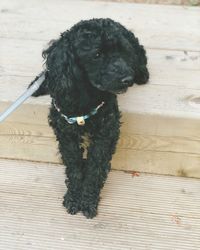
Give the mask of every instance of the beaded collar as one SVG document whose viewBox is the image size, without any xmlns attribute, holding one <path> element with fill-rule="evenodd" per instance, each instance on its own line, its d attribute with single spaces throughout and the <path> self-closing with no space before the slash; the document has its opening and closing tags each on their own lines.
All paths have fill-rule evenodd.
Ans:
<svg viewBox="0 0 200 250">
<path fill-rule="evenodd" d="M 61 115 L 69 124 L 73 124 L 77 122 L 77 124 L 82 126 L 85 125 L 85 120 L 89 118 L 93 115 L 95 115 L 98 111 L 98 109 L 102 107 L 105 103 L 106 102 L 103 102 L 95 108 L 91 110 L 88 114 L 81 116 L 73 117 L 69 117 L 65 115 L 62 112 L 61 114 L 60 108 L 58 108 L 56 104 L 54 98 L 53 100 L 53 104 L 56 109 Z"/>
</svg>

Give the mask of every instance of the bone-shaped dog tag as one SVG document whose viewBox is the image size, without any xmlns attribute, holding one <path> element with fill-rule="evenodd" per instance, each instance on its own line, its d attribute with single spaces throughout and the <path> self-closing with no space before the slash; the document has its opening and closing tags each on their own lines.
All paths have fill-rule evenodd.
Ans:
<svg viewBox="0 0 200 250">
<path fill-rule="evenodd" d="M 81 126 L 85 125 L 85 121 L 82 115 L 81 117 L 77 117 L 77 121 L 78 125 L 82 125 Z"/>
</svg>

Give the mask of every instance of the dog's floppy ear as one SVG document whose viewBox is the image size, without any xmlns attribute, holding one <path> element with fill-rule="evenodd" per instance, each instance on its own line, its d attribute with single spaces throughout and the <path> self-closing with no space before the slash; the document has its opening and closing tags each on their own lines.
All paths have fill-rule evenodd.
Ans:
<svg viewBox="0 0 200 250">
<path fill-rule="evenodd" d="M 60 39 L 56 40 L 50 42 L 50 46 L 45 50 L 43 51 L 42 55 L 46 62 L 45 63 L 48 76 L 47 78 L 48 80 L 48 88 L 50 93 L 54 93 L 59 90 L 59 88 L 63 90 L 65 86 L 70 88 L 71 84 L 69 75 L 71 71 L 70 70 L 71 58 L 69 50 L 68 41 L 63 41 L 64 39 L 62 36 Z"/>
<path fill-rule="evenodd" d="M 137 60 L 138 60 L 136 68 L 135 82 L 138 84 L 145 84 L 149 79 L 149 73 L 147 67 L 147 61 L 146 52 L 143 47 L 143 46 L 138 44 L 138 47 L 136 52 L 137 56 Z"/>
<path fill-rule="evenodd" d="M 149 73 L 147 67 L 147 59 L 146 52 L 143 46 L 139 44 L 139 42 L 132 32 L 128 31 L 129 32 L 125 35 L 127 36 L 129 41 L 132 45 L 134 49 L 135 53 L 135 61 L 136 59 L 135 66 L 135 83 L 139 84 L 143 84 L 147 82 L 149 78 Z"/>
<path fill-rule="evenodd" d="M 76 55 L 76 51 L 74 51 L 74 38 L 70 35 L 72 32 L 67 31 L 62 33 L 60 39 L 52 41 L 50 45 L 47 49 L 43 51 L 43 57 L 46 61 L 47 78 L 46 76 L 47 86 L 44 86 L 45 90 L 47 88 L 51 96 L 52 97 L 59 96 L 63 96 L 63 94 L 68 93 L 73 89 L 79 92 L 80 104 L 85 103 L 88 98 L 86 88 L 85 90 L 83 79 L 83 73 L 81 69 Z"/>
</svg>

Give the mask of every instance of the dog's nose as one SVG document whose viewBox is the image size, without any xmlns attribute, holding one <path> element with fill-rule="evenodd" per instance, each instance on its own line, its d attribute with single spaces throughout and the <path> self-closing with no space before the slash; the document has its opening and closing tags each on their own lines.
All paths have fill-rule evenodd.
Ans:
<svg viewBox="0 0 200 250">
<path fill-rule="evenodd" d="M 125 85 L 131 86 L 133 83 L 133 77 L 132 76 L 128 76 L 124 78 L 120 81 Z"/>
</svg>

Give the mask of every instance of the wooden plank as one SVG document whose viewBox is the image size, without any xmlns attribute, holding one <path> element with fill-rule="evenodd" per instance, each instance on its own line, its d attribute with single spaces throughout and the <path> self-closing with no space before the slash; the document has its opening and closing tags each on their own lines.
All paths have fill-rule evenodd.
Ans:
<svg viewBox="0 0 200 250">
<path fill-rule="evenodd" d="M 120 170 L 135 171 L 139 171 L 149 173 L 179 176 L 188 177 L 193 177 L 200 178 L 200 173 L 199 168 L 200 162 L 200 158 L 199 154 L 182 153 L 178 153 L 171 151 L 167 152 L 161 151 L 143 151 L 126 149 L 120 149 L 115 155 L 112 163 L 113 169 Z"/>
<path fill-rule="evenodd" d="M 73 216 L 67 214 L 64 207 L 61 206 L 63 194 L 66 190 L 64 182 L 64 169 L 62 165 L 57 166 L 49 164 L 34 164 L 29 162 L 7 161 L 0 160 L 0 197 L 1 201 L 0 212 L 0 249 L 20 250 L 33 249 L 41 250 L 50 249 L 92 249 L 90 250 L 102 249 L 106 250 L 111 249 L 116 250 L 120 249 L 129 250 L 141 249 L 156 250 L 180 249 L 185 250 L 199 250 L 199 244 L 200 216 L 199 209 L 200 203 L 199 194 L 200 182 L 194 179 L 142 174 L 138 177 L 132 177 L 131 174 L 115 171 L 111 172 L 101 195 L 102 197 L 100 203 L 98 216 L 92 220 L 87 220 L 80 214 Z"/>
<path fill-rule="evenodd" d="M 199 119 L 182 117 L 165 116 L 161 114 L 156 115 L 139 113 L 131 113 L 122 112 L 122 121 L 123 123 L 121 129 L 123 133 L 127 133 L 134 134 L 160 136 L 185 137 L 192 140 L 195 139 L 199 140 L 198 130 L 199 132 Z M 45 137 L 52 137 L 52 133 L 50 128 L 48 126 L 47 120 L 48 110 L 47 106 L 27 104 L 20 108 L 10 116 L 9 116 L 5 122 L 0 125 L 1 127 L 0 134 L 5 135 L 9 134 L 14 135 L 14 134 L 19 135 L 20 133 L 20 126 L 23 132 L 24 130 L 23 135 L 30 135 L 34 136 L 41 135 Z M 10 104 L 6 102 L 6 105 L 0 107 L 0 111 L 3 111 Z M 145 125 L 148 124 L 148 127 Z"/>
<path fill-rule="evenodd" d="M 171 86 L 159 85 L 147 84 L 149 85 L 138 86 L 134 86 L 125 94 L 118 96 L 119 104 L 120 109 L 125 113 L 136 113 L 154 115 L 160 115 L 170 117 L 179 117 L 195 119 L 199 119 L 200 115 L 199 111 L 200 101 L 200 90 L 194 89 L 187 89 L 182 87 L 176 86 Z M 39 98 L 31 98 L 26 102 L 29 104 L 36 104 L 44 106 L 47 110 L 50 102 L 50 97 L 41 97 Z M 7 95 L 8 97 L 5 98 L 7 92 L 8 94 L 8 89 L 4 87 L 4 98 L 2 96 L 1 103 L 1 113 L 3 110 L 3 106 L 5 107 L 10 104 L 6 102 L 5 103 L 5 99 L 10 98 L 13 100 L 15 100 L 17 96 L 12 93 Z M 18 96 L 25 90 L 21 88 L 21 93 L 19 92 Z M 10 116 L 7 120 L 12 119 Z M 16 89 L 17 92 L 17 86 Z"/>
<path fill-rule="evenodd" d="M 174 117 L 186 117 L 194 119 L 199 119 L 200 117 L 199 109 L 200 103 L 199 101 L 200 97 L 200 90 L 192 89 L 188 89 L 180 87 L 172 86 L 166 86 L 154 85 L 148 84 L 150 85 L 134 86 L 124 95 L 120 95 L 118 99 L 119 99 L 119 104 L 121 108 L 124 112 L 131 113 L 158 114 L 163 116 Z"/>
<path fill-rule="evenodd" d="M 117 151 L 112 160 L 112 168 L 120 170 L 135 170 L 144 172 L 175 175 L 179 176 L 200 177 L 200 157 L 199 153 L 200 149 L 200 139 L 197 134 L 199 130 L 200 120 L 195 121 L 183 119 L 165 119 L 162 117 L 144 116 L 139 116 L 127 115 L 123 117 L 123 124 L 120 139 L 117 147 Z M 56 141 L 52 131 L 47 124 L 36 124 L 21 122 L 17 123 L 14 119 L 14 122 L 7 122 L 1 125 L 0 136 L 1 140 L 0 149 L 0 158 L 22 159 L 26 160 L 47 162 L 62 163 L 61 159 Z M 33 121 L 38 121 L 34 117 L 34 112 L 29 114 Z M 145 127 L 148 123 L 148 129 Z M 166 122 L 168 125 L 166 128 Z M 27 118 L 24 114 L 26 120 Z"/>
<path fill-rule="evenodd" d="M 200 149 L 200 138 L 191 136 L 186 138 L 179 136 L 172 136 L 148 135 L 148 133 L 134 134 L 134 131 L 126 131 L 123 126 L 121 130 L 122 130 L 118 145 L 119 148 L 134 150 L 166 152 L 191 153 L 198 154 Z M 17 124 L 18 126 L 12 123 L 5 123 L 7 124 L 2 124 L 0 132 L 1 137 L 1 141 L 7 142 L 16 143 L 20 142 L 26 144 L 32 143 L 45 145 L 45 143 L 52 144 L 52 147 L 56 147 L 55 141 L 55 137 L 52 130 L 48 125 L 44 126 L 41 125 L 37 126 L 33 126 L 30 129 L 30 125 L 24 124 Z"/>
<path fill-rule="evenodd" d="M 176 152 L 164 150 L 161 151 L 157 150 L 136 150 L 132 149 L 120 148 L 121 145 L 119 144 L 117 151 L 114 156 L 112 162 L 112 169 L 121 170 L 133 171 L 137 171 L 149 173 L 164 174 L 177 176 L 192 177 L 200 178 L 200 172 L 199 168 L 200 162 L 200 158 L 199 154 L 192 153 Z M 0 158 L 16 159 L 20 159 L 41 162 L 62 163 L 61 158 L 54 139 L 50 138 L 25 137 L 23 136 L 19 137 L 15 136 L 14 138 L 8 136 L 6 137 L 1 137 L 1 141 L 2 143 L 0 149 L 1 149 Z M 184 143 L 188 143 L 185 140 Z M 198 143 L 198 149 L 200 144 Z"/>
<path fill-rule="evenodd" d="M 113 168 L 131 170 L 137 170 L 145 172 L 190 176 L 193 177 L 200 177 L 199 164 L 199 153 L 200 146 L 199 135 L 199 126 L 200 120 L 195 116 L 186 118 L 182 117 L 170 117 L 159 115 L 133 113 L 129 112 L 124 112 L 121 139 L 119 143 L 117 152 L 113 160 Z M 57 145 L 52 132 L 47 123 L 47 106 L 26 104 L 10 117 L 7 122 L 1 124 L 1 132 L 0 157 L 40 161 L 61 162 L 57 150 Z"/>
<path fill-rule="evenodd" d="M 199 85 L 200 75 L 198 72 L 200 69 L 200 53 L 190 53 L 186 55 L 182 52 L 172 52 L 153 50 L 148 51 L 151 79 L 149 84 L 141 87 L 141 86 L 132 89 L 125 95 L 119 97 L 121 109 L 128 111 L 132 108 L 132 111 L 157 113 L 161 112 L 162 114 L 175 115 L 170 113 L 179 112 L 188 115 L 199 115 Z M 29 57 L 30 54 L 25 50 L 22 63 L 19 62 L 18 57 L 20 56 L 20 52 L 18 52 L 9 54 L 3 53 L 1 64 L 2 66 L 2 76 L 0 79 L 0 101 L 13 101 L 25 90 L 28 84 L 41 69 L 41 65 L 36 61 L 31 64 Z M 32 103 L 44 104 L 49 103 L 49 98 L 36 98 Z M 10 58 L 11 54 L 15 55 L 13 63 L 9 64 Z M 37 54 L 38 62 L 41 61 L 38 47 Z M 4 51 L 8 52 L 9 48 L 5 46 Z M 11 87 L 13 91 L 8 93 L 7 89 L 10 89 Z M 15 47 L 11 52 L 18 51 Z M 24 77 L 31 74 L 32 71 L 32 77 Z M 23 75 L 23 77 L 17 77 L 14 75 Z M 156 101 L 152 102 L 152 97 Z M 135 98 L 131 98 L 133 94 Z M 6 83 L 7 88 L 4 87 Z"/>
<path fill-rule="evenodd" d="M 92 1 L 105 1 L 112 2 L 110 1 L 115 2 L 121 2 L 125 3 L 123 2 L 137 3 L 142 4 L 140 3 L 151 4 L 159 4 L 164 5 L 162 4 L 172 5 L 170 4 L 179 5 L 183 5 L 196 6 L 200 5 L 200 1 L 198 0 L 89 0 Z"/>
<path fill-rule="evenodd" d="M 46 42 L 40 41 L 10 39 L 9 39 L 1 39 L 0 48 L 1 53 L 0 64 L 0 88 L 2 88 L 0 98 L 2 98 L 5 90 L 5 84 L 9 87 L 10 84 L 14 88 L 21 87 L 21 92 L 33 78 L 36 75 L 42 70 L 43 61 L 41 55 L 42 51 L 46 46 Z M 151 84 L 168 85 L 179 86 L 187 88 L 192 88 L 199 89 L 200 73 L 199 75 L 200 67 L 200 52 L 196 52 L 161 50 L 147 49 L 148 62 L 148 66 L 151 73 Z"/>
<path fill-rule="evenodd" d="M 0 18 L 1 26 L 1 37 L 37 40 L 47 40 L 55 38 L 61 32 L 69 28 L 74 24 L 82 19 L 88 19 L 96 17 L 110 17 L 120 22 L 135 32 L 145 46 L 152 48 L 159 48 L 185 50 L 199 51 L 199 42 L 200 36 L 199 31 L 200 11 L 199 7 L 194 8 L 190 7 L 170 6 L 149 5 L 124 3 L 93 2 L 87 1 L 66 1 L 60 0 L 56 2 L 52 0 L 37 1 L 13 0 L 15 1 L 1 0 L 0 10 L 3 10 Z M 76 16 L 71 14 L 76 12 Z"/>
<path fill-rule="evenodd" d="M 183 103 L 173 104 L 172 94 L 178 94 L 177 90 L 168 95 L 167 88 L 163 91 L 163 95 L 159 92 L 160 98 L 155 103 L 158 109 L 148 104 L 147 99 L 151 105 L 153 94 L 150 96 L 150 91 L 146 93 L 145 104 L 141 103 L 139 94 L 133 98 L 135 94 L 135 90 L 141 90 L 136 88 L 132 94 L 128 96 L 129 103 L 126 99 L 121 107 L 123 111 L 123 122 L 121 140 L 118 146 L 118 150 L 113 161 L 113 167 L 120 169 L 136 170 L 148 172 L 177 175 L 182 175 L 196 177 L 200 177 L 199 164 L 199 151 L 200 147 L 198 134 L 200 122 L 198 118 L 198 105 L 190 108 L 183 112 Z M 40 161 L 61 162 L 57 150 L 57 146 L 52 132 L 47 123 L 48 105 L 36 105 L 26 104 L 15 113 L 8 118 L 8 122 L 1 124 L 1 132 L 0 157 Z M 178 108 L 174 116 L 172 110 Z M 186 89 L 181 89 L 184 96 Z M 170 111 L 171 116 L 164 115 Z M 165 110 L 166 103 L 170 107 Z M 162 162 L 166 162 L 162 164 L 163 168 L 159 168 Z M 153 87 L 162 87 L 155 85 Z M 158 116 L 155 112 L 159 112 Z M 165 95 L 167 101 L 165 102 Z M 2 110 L 5 108 L 1 106 Z M 192 93 L 196 94 L 196 91 Z"/>
</svg>

